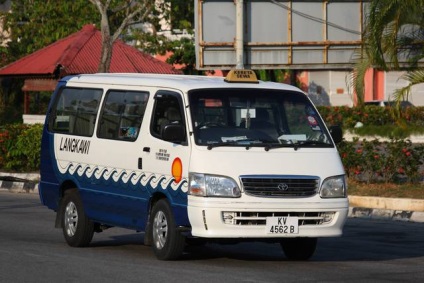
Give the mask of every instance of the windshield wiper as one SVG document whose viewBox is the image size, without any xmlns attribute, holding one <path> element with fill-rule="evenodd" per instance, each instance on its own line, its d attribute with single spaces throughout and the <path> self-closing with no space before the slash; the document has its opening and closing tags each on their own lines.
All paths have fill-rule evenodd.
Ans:
<svg viewBox="0 0 424 283">
<path fill-rule="evenodd" d="M 237 142 L 235 141 L 228 141 L 224 142 L 221 142 L 211 143 L 207 145 L 207 149 L 210 150 L 213 148 L 218 147 L 228 146 L 237 145 Z"/>
<path fill-rule="evenodd" d="M 265 151 L 269 151 L 271 149 L 287 147 L 293 147 L 295 151 L 296 150 L 305 145 L 314 145 L 328 147 L 332 147 L 332 145 L 324 142 L 319 141 L 307 140 L 302 141 L 292 140 L 280 140 L 285 143 L 278 144 L 274 144 L 265 146 Z"/>
<path fill-rule="evenodd" d="M 234 145 L 241 146 L 245 146 L 247 150 L 248 149 L 249 149 L 253 146 L 263 146 L 263 144 L 272 142 L 274 142 L 269 140 L 249 139 L 245 139 L 241 140 L 238 140 L 221 142 L 211 143 L 207 145 L 207 149 L 210 150 L 213 148 L 217 147 L 228 146 L 236 146 Z"/>
<path fill-rule="evenodd" d="M 264 146 L 265 151 L 269 151 L 271 149 L 282 148 L 289 147 L 293 147 L 293 145 L 296 151 L 297 149 L 297 143 L 295 144 L 286 144 L 276 143 L 272 143 L 274 144 L 269 144 Z"/>
<path fill-rule="evenodd" d="M 298 142 L 299 146 L 308 145 L 314 145 L 319 146 L 330 147 L 334 146 L 332 144 L 320 141 L 308 140 L 304 141 L 302 141 Z"/>
</svg>

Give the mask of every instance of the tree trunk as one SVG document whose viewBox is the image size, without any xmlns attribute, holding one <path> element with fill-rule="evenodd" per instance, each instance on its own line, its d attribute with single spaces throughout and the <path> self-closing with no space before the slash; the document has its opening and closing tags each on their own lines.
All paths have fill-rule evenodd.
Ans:
<svg viewBox="0 0 424 283">
<path fill-rule="evenodd" d="M 131 0 L 121 1 L 116 1 L 116 5 L 112 5 L 110 0 L 89 0 L 92 4 L 96 6 L 101 15 L 101 23 L 102 45 L 98 70 L 99 73 L 106 73 L 110 71 L 113 47 L 114 42 L 126 27 L 135 23 L 133 19 L 137 18 L 137 22 L 141 22 L 148 16 L 151 11 L 151 5 L 156 2 L 151 0 L 135 1 Z M 108 13 L 124 13 L 125 17 L 120 25 L 116 30 L 112 37 L 109 22 L 109 18 Z"/>
<path fill-rule="evenodd" d="M 103 18 L 102 17 L 101 25 L 102 25 L 101 29 L 102 39 L 102 45 L 98 70 L 99 73 L 108 73 L 110 70 L 111 61 L 112 57 L 112 47 L 113 43 L 111 39 L 110 31 L 109 26 L 107 22 L 104 22 Z"/>
</svg>

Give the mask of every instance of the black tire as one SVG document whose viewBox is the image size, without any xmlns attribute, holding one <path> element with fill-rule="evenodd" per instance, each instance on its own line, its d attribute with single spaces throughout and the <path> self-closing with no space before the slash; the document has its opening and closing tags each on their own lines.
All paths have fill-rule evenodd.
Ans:
<svg viewBox="0 0 424 283">
<path fill-rule="evenodd" d="M 85 214 L 83 207 L 82 202 L 77 191 L 76 190 L 66 191 L 63 198 L 61 207 L 62 225 L 63 234 L 66 241 L 69 246 L 76 247 L 83 247 L 88 246 L 92 239 L 94 232 L 94 224 Z"/>
<path fill-rule="evenodd" d="M 284 238 L 280 243 L 286 257 L 290 260 L 300 261 L 307 260 L 313 255 L 316 249 L 317 243 L 317 238 Z"/>
<path fill-rule="evenodd" d="M 152 247 L 156 257 L 160 260 L 175 260 L 181 256 L 185 245 L 185 238 L 177 229 L 170 205 L 166 199 L 160 199 L 154 206 L 151 213 L 152 219 L 151 223 L 152 243 Z"/>
</svg>

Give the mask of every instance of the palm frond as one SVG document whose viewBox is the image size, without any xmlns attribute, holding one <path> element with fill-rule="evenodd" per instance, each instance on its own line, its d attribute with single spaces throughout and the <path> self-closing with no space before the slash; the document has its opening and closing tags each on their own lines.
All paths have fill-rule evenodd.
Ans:
<svg viewBox="0 0 424 283">
<path fill-rule="evenodd" d="M 360 58 L 355 65 L 354 69 L 349 73 L 347 80 L 347 85 L 350 93 L 352 89 L 354 94 L 356 94 L 357 102 L 358 105 L 363 105 L 365 93 L 365 82 L 364 84 L 365 77 L 367 70 L 371 68 L 372 67 L 371 63 L 368 59 L 368 57 L 360 57 Z"/>
<path fill-rule="evenodd" d="M 424 28 L 423 14 L 424 4 L 423 0 L 376 0 L 370 2 L 370 8 L 364 32 L 364 39 L 367 53 L 373 65 L 384 70 L 392 70 L 400 68 L 399 60 L 408 57 L 412 65 L 416 64 L 424 55 L 423 50 L 416 52 L 418 48 L 423 46 L 422 40 L 417 39 L 417 35 L 422 35 Z M 416 48 L 415 53 L 408 54 L 411 47 Z M 410 30 L 414 30 L 413 34 L 407 35 Z M 403 66 L 409 62 L 401 62 Z"/>
<path fill-rule="evenodd" d="M 424 83 L 424 69 L 419 69 L 414 71 L 408 72 L 404 75 L 401 78 L 408 81 L 408 85 L 402 88 L 395 90 L 394 94 L 394 98 L 398 105 L 400 104 L 400 101 L 408 99 L 411 92 L 412 87 L 418 84 Z"/>
</svg>

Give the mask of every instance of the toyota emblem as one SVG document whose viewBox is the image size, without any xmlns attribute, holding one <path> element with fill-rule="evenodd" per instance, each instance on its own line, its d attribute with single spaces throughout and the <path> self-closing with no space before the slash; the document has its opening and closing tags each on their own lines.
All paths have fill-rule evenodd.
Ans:
<svg viewBox="0 0 424 283">
<path fill-rule="evenodd" d="M 278 190 L 282 191 L 286 191 L 290 188 L 289 187 L 286 183 L 280 183 L 278 186 Z"/>
</svg>

